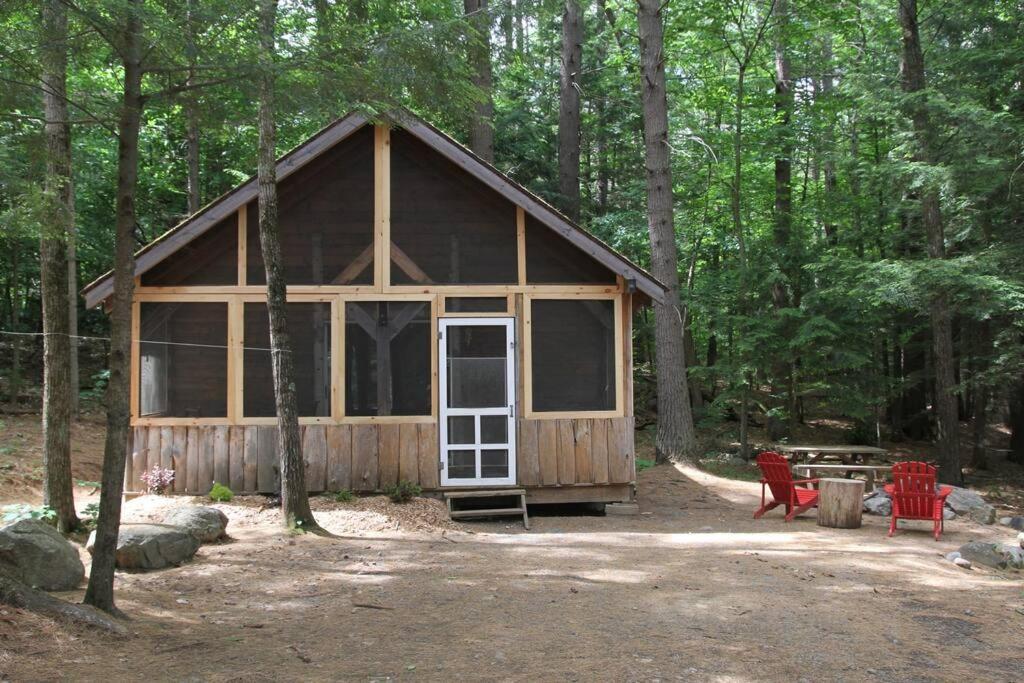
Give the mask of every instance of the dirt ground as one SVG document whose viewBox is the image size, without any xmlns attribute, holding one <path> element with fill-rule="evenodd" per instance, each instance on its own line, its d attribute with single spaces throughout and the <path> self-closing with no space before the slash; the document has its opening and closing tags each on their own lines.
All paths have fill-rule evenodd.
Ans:
<svg viewBox="0 0 1024 683">
<path fill-rule="evenodd" d="M 779 510 L 758 521 L 750 518 L 760 489 L 756 484 L 718 478 L 691 468 L 659 465 L 638 475 L 639 517 L 609 517 L 531 508 L 531 532 L 511 520 L 454 524 L 446 519 L 438 501 L 420 500 L 401 508 L 378 496 L 347 505 L 316 498 L 317 517 L 336 537 L 288 536 L 277 529 L 277 511 L 260 507 L 264 499 L 243 497 L 220 507 L 230 518 L 230 542 L 202 547 L 193 563 L 153 573 L 117 573 L 118 605 L 131 616 L 130 637 L 116 638 L 53 622 L 9 608 L 0 608 L 0 680 L 449 680 L 522 681 L 783 680 L 919 681 L 1024 679 L 1024 582 L 1021 575 L 959 569 L 942 556 L 971 538 L 1010 539 L 1009 529 L 953 520 L 939 543 L 932 540 L 927 522 L 913 523 L 889 540 L 884 519 L 869 517 L 859 531 L 817 528 L 812 512 L 786 525 Z M 190 499 L 147 496 L 127 503 L 126 520 L 158 519 L 167 506 L 193 504 Z M 97 499 L 82 487 L 80 504 Z M 82 590 L 61 595 L 79 601 Z"/>
</svg>

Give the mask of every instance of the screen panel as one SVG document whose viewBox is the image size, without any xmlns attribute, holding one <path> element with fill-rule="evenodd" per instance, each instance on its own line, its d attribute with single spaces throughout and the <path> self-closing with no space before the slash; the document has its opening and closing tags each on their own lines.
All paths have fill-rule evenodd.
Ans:
<svg viewBox="0 0 1024 683">
<path fill-rule="evenodd" d="M 279 233 L 286 281 L 291 285 L 310 285 L 323 284 L 346 285 L 373 284 L 373 249 L 374 191 L 373 168 L 373 126 L 365 126 L 279 184 Z M 251 285 L 263 285 L 266 281 L 258 228 L 258 208 L 255 201 L 248 207 L 247 282 Z"/>
<path fill-rule="evenodd" d="M 505 297 L 445 297 L 444 301 L 445 313 L 482 312 L 489 312 L 508 313 L 508 299 Z"/>
<path fill-rule="evenodd" d="M 527 213 L 525 223 L 526 251 L 526 276 L 528 284 L 616 284 L 616 274 Z"/>
<path fill-rule="evenodd" d="M 331 307 L 329 303 L 288 303 L 287 308 L 288 334 L 291 346 L 299 416 L 304 417 L 318 417 L 331 415 Z M 244 306 L 243 417 L 268 417 L 276 415 L 269 336 L 269 318 L 266 302 L 249 302 Z"/>
<path fill-rule="evenodd" d="M 424 416 L 432 413 L 431 354 L 432 350 L 430 302 L 412 301 L 408 302 L 347 302 L 345 309 L 345 414 L 350 416 L 395 415 Z"/>
<path fill-rule="evenodd" d="M 516 284 L 518 275 L 517 268 L 516 210 L 514 205 L 407 132 L 396 129 L 391 132 L 391 227 L 392 249 L 391 282 L 400 285 L 423 284 Z"/>
<path fill-rule="evenodd" d="M 238 274 L 238 214 L 232 214 L 155 266 L 141 276 L 141 285 L 146 286 L 195 286 L 236 285 Z"/>
<path fill-rule="evenodd" d="M 227 323 L 228 307 L 226 303 L 168 303 L 142 302 L 140 306 L 140 382 L 138 413 L 140 417 L 187 417 L 192 418 L 225 417 L 227 413 Z"/>
<path fill-rule="evenodd" d="M 533 411 L 537 412 L 554 411 L 607 411 L 616 409 L 615 334 L 614 302 L 610 300 L 560 300 L 532 299 L 531 304 Z"/>
</svg>

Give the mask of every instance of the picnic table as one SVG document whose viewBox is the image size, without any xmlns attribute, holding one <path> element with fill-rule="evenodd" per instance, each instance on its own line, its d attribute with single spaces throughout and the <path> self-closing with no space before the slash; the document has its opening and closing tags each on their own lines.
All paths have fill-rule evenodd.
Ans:
<svg viewBox="0 0 1024 683">
<path fill-rule="evenodd" d="M 798 464 L 793 466 L 793 472 L 806 478 L 813 478 L 815 473 L 822 472 L 828 474 L 832 473 L 845 472 L 848 479 L 853 472 L 864 472 L 866 481 L 865 491 L 869 493 L 875 490 L 876 475 L 891 471 L 893 467 L 886 465 L 838 464 Z"/>
<path fill-rule="evenodd" d="M 865 464 L 873 456 L 883 456 L 889 452 L 885 449 L 871 446 L 849 445 L 802 445 L 780 444 L 775 447 L 777 451 L 788 456 L 791 460 L 798 462 L 801 457 L 806 456 L 808 464 L 816 463 L 827 458 L 837 458 L 844 464 Z"/>
</svg>

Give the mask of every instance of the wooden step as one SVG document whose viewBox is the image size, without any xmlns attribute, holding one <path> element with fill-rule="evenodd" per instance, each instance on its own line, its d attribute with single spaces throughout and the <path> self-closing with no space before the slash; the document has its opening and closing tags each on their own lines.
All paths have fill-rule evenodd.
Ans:
<svg viewBox="0 0 1024 683">
<path fill-rule="evenodd" d="M 525 489 L 488 489 L 445 492 L 445 497 L 450 519 L 478 517 L 522 515 L 525 530 L 530 529 L 527 509 Z M 519 497 L 519 507 L 489 508 L 457 510 L 453 508 L 453 500 L 463 498 L 503 498 L 506 497 Z"/>
</svg>

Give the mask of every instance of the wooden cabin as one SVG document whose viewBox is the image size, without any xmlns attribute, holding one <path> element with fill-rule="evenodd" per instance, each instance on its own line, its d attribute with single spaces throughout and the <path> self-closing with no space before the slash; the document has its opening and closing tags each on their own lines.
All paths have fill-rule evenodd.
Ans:
<svg viewBox="0 0 1024 683">
<path fill-rule="evenodd" d="M 338 120 L 278 161 L 280 237 L 288 286 L 288 321 L 296 376 L 308 490 L 376 492 L 405 479 L 428 491 L 520 487 L 530 502 L 605 502 L 633 500 L 635 479 L 630 319 L 639 306 L 665 297 L 664 287 L 647 273 L 443 133 L 407 112 L 376 124 L 355 113 Z M 250 178 L 141 250 L 136 257 L 131 388 L 132 439 L 128 447 L 126 491 L 141 491 L 140 474 L 158 464 L 175 470 L 174 492 L 204 494 L 216 480 L 239 492 L 276 492 L 279 478 L 264 269 L 258 236 L 257 183 Z M 84 289 L 88 307 L 103 304 L 113 293 L 113 276 L 109 273 Z"/>
</svg>

